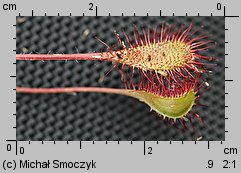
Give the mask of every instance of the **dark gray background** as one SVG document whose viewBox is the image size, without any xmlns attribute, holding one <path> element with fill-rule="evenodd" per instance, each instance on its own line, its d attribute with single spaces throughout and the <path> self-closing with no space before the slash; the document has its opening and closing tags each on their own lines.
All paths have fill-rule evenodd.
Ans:
<svg viewBox="0 0 241 173">
<path fill-rule="evenodd" d="M 20 140 L 195 140 L 202 135 L 204 140 L 224 140 L 224 17 L 96 17 L 17 17 L 17 53 L 58 53 L 75 53 L 79 52 L 83 53 L 97 51 L 105 47 L 91 37 L 95 34 L 104 41 L 111 45 L 117 41 L 113 33 L 114 30 L 120 31 L 124 28 L 127 33 L 131 33 L 133 29 L 133 24 L 140 26 L 148 26 L 153 27 L 164 21 L 169 24 L 189 24 L 192 20 L 196 30 L 201 28 L 201 32 L 213 34 L 211 38 L 218 44 L 205 54 L 218 58 L 217 66 L 212 69 L 213 73 L 207 79 L 211 86 L 202 96 L 201 102 L 210 107 L 197 107 L 195 109 L 205 121 L 205 125 L 196 120 L 194 121 L 195 131 L 190 128 L 184 131 L 165 125 L 162 120 L 157 118 L 153 112 L 149 112 L 149 107 L 142 103 L 134 99 L 123 96 L 90 93 L 92 94 L 78 94 L 75 96 L 67 94 L 51 95 L 39 95 L 17 94 L 17 139 Z M 107 77 L 102 81 L 102 76 L 111 68 L 111 63 L 105 62 L 99 62 L 83 61 L 79 62 L 71 61 L 44 61 L 17 61 L 17 86 L 40 87 L 96 86 L 105 87 L 123 88 L 119 73 L 115 70 Z"/>
</svg>

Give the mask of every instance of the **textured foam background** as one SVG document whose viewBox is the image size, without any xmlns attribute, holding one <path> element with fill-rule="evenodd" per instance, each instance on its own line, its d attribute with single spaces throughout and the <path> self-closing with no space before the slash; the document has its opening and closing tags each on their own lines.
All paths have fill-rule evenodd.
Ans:
<svg viewBox="0 0 241 173">
<path fill-rule="evenodd" d="M 104 46 L 92 37 L 96 35 L 107 44 L 111 45 L 117 42 L 113 31 L 122 31 L 123 29 L 129 34 L 133 34 L 133 23 L 140 27 L 145 26 L 153 27 L 162 22 L 179 25 L 184 23 L 188 25 L 192 21 L 195 29 L 201 29 L 199 33 L 208 33 L 213 35 L 210 38 L 216 42 L 216 45 L 204 54 L 218 58 L 217 65 L 212 68 L 212 72 L 207 79 L 211 87 L 202 95 L 201 102 L 209 107 L 194 107 L 195 111 L 200 114 L 205 123 L 201 124 L 198 120 L 194 120 L 195 131 L 190 127 L 184 131 L 170 126 L 166 126 L 163 121 L 155 116 L 148 106 L 132 98 L 118 95 L 89 93 L 80 93 L 76 95 L 65 94 L 43 95 L 17 94 L 17 131 L 16 135 L 18 140 L 195 140 L 200 137 L 204 140 L 224 140 L 224 131 L 225 127 L 224 118 L 224 17 L 17 17 L 17 34 L 16 47 L 17 53 L 84 53 L 96 51 L 100 51 Z M 120 79 L 120 73 L 116 70 L 112 71 L 109 76 L 103 78 L 104 74 L 110 69 L 112 64 L 110 62 L 72 61 L 17 61 L 17 86 L 34 87 L 55 87 L 88 86 L 123 88 L 124 86 Z"/>
</svg>

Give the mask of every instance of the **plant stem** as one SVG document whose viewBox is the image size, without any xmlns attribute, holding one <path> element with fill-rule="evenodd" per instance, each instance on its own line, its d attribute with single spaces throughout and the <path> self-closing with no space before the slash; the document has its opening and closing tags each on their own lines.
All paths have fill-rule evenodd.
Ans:
<svg viewBox="0 0 241 173">
<path fill-rule="evenodd" d="M 121 89 L 109 88 L 91 87 L 75 87 L 57 88 L 36 88 L 20 87 L 16 87 L 16 92 L 19 93 L 37 94 L 49 94 L 66 93 L 75 93 L 80 92 L 84 93 L 89 92 L 102 93 L 117 94 L 121 95 L 132 96 L 132 94 L 129 94 L 134 90 Z"/>
<path fill-rule="evenodd" d="M 102 52 L 104 53 L 95 53 L 77 54 L 16 54 L 16 60 L 103 60 L 105 61 L 110 59 L 110 55 L 106 52 Z"/>
</svg>

